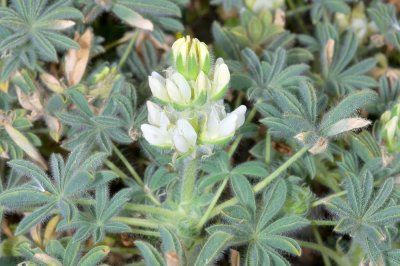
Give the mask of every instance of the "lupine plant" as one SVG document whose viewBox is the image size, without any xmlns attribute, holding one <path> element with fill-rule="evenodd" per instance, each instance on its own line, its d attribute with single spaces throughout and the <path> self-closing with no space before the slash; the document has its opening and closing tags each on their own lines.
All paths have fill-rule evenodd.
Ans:
<svg viewBox="0 0 400 266">
<path fill-rule="evenodd" d="M 353 1 L 349 0 L 36 0 L 0 0 L 0 265 L 65 266 L 125 265 L 174 266 L 210 265 L 253 266 L 309 265 L 340 266 L 367 265 L 400 265 L 400 189 L 400 75 L 399 62 L 400 42 L 399 3 L 392 0 Z"/>
</svg>

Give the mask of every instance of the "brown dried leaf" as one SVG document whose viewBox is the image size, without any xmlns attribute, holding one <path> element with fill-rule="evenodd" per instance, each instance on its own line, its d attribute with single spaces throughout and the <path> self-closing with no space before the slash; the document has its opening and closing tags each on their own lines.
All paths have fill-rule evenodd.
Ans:
<svg viewBox="0 0 400 266">
<path fill-rule="evenodd" d="M 60 220 L 60 216 L 59 215 L 55 215 L 57 216 L 52 217 L 46 226 L 43 237 L 43 244 L 45 247 L 49 240 L 55 239 L 56 228 Z"/>
<path fill-rule="evenodd" d="M 164 254 L 167 264 L 167 266 L 180 266 L 180 260 L 176 252 L 172 251 L 165 253 L 165 256 Z"/>
<path fill-rule="evenodd" d="M 75 41 L 80 45 L 80 49 L 70 49 L 67 54 L 65 58 L 65 75 L 67 79 L 69 87 L 70 86 L 78 84 L 81 80 L 85 72 L 89 58 L 90 54 L 90 50 L 93 37 L 93 32 L 88 28 L 81 37 L 78 32 L 75 35 Z"/>
<path fill-rule="evenodd" d="M 45 161 L 41 155 L 37 150 L 22 133 L 10 125 L 8 121 L 3 121 L 3 125 L 7 133 L 17 146 L 21 148 L 28 156 L 40 164 L 41 167 L 47 170 L 47 166 Z"/>
<path fill-rule="evenodd" d="M 334 50 L 335 42 L 333 39 L 329 39 L 326 44 L 324 48 L 324 53 L 325 61 L 329 66 L 332 62 L 332 59 L 334 54 Z"/>
<path fill-rule="evenodd" d="M 41 226 L 39 223 L 31 228 L 30 233 L 32 239 L 38 246 L 42 246 L 41 231 Z"/>
<path fill-rule="evenodd" d="M 240 266 L 240 254 L 237 250 L 231 249 L 230 250 L 230 266 Z"/>
<path fill-rule="evenodd" d="M 65 89 L 62 85 L 59 80 L 52 75 L 47 73 L 44 73 L 40 75 L 41 82 L 42 81 L 48 89 L 54 92 L 59 93 L 63 93 Z"/>
<path fill-rule="evenodd" d="M 275 12 L 274 22 L 273 24 L 277 26 L 284 27 L 286 22 L 286 16 L 285 12 L 281 9 L 278 8 Z"/>
<path fill-rule="evenodd" d="M 311 154 L 318 154 L 324 152 L 326 150 L 328 143 L 328 139 L 321 137 L 320 137 L 314 145 L 313 147 L 308 150 Z"/>
<path fill-rule="evenodd" d="M 29 95 L 25 94 L 20 88 L 16 86 L 16 92 L 19 104 L 26 110 L 31 111 L 31 113 L 28 118 L 32 121 L 33 121 L 39 118 L 44 113 L 44 109 L 42 104 L 41 101 L 41 96 L 39 91 L 38 90 Z"/>
<path fill-rule="evenodd" d="M 59 142 L 61 135 L 62 135 L 63 127 L 62 123 L 56 118 L 54 116 L 46 115 L 45 118 L 44 118 L 49 129 L 49 133 L 53 140 L 57 142 Z"/>
</svg>

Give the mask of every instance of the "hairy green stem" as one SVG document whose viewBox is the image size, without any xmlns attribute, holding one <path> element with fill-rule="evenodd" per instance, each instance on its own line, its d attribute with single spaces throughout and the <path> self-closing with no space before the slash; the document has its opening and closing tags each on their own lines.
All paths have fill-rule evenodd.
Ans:
<svg viewBox="0 0 400 266">
<path fill-rule="evenodd" d="M 158 199 L 154 196 L 148 187 L 144 184 L 139 175 L 126 158 L 118 148 L 113 144 L 112 143 L 112 148 L 115 153 L 118 157 L 123 163 L 133 177 L 140 187 L 142 187 L 144 191 L 150 200 L 157 205 L 161 205 L 161 204 Z M 118 172 L 123 172 L 121 171 L 120 171 Z"/>
<path fill-rule="evenodd" d="M 128 175 L 127 175 L 116 166 L 115 164 L 108 160 L 104 160 L 106 161 L 104 162 L 107 167 L 114 172 L 121 178 L 123 179 L 127 179 L 129 178 Z"/>
<path fill-rule="evenodd" d="M 299 15 L 297 14 L 303 13 L 309 11 L 312 7 L 312 5 L 311 4 L 305 5 L 301 7 L 297 7 L 295 10 L 291 10 L 285 13 L 286 17 L 290 17 L 294 15 Z"/>
<path fill-rule="evenodd" d="M 315 238 L 317 242 L 320 246 L 324 246 L 321 236 L 316 225 L 312 223 L 312 230 L 315 236 Z M 325 253 L 322 253 L 322 256 L 324 263 L 325 266 L 331 266 L 331 263 L 328 257 Z"/>
<path fill-rule="evenodd" d="M 200 220 L 200 221 L 197 226 L 197 230 L 201 230 L 207 221 L 208 221 L 211 214 L 221 195 L 225 188 L 227 184 L 229 179 L 227 178 L 225 178 L 218 189 L 211 202 L 206 211 Z"/>
<path fill-rule="evenodd" d="M 337 193 L 336 193 L 320 199 L 315 201 L 311 204 L 311 207 L 316 207 L 322 204 L 324 204 L 328 203 L 331 199 L 339 197 L 344 195 L 347 194 L 347 191 L 342 191 Z"/>
<path fill-rule="evenodd" d="M 181 175 L 181 204 L 185 205 L 190 204 L 191 200 L 192 201 L 196 179 L 197 171 L 197 159 L 191 159 L 187 158 L 184 162 L 184 163 Z"/>
<path fill-rule="evenodd" d="M 296 161 L 306 153 L 309 148 L 308 146 L 305 146 L 297 152 L 289 159 L 268 176 L 259 182 L 254 186 L 253 185 L 253 190 L 256 194 L 257 193 L 261 191 L 266 187 L 276 178 L 280 175 L 287 169 Z M 212 211 L 211 216 L 212 217 L 216 216 L 217 215 L 223 211 L 226 207 L 232 206 L 238 203 L 238 199 L 235 197 L 216 206 L 214 210 Z"/>
<path fill-rule="evenodd" d="M 337 265 L 344 266 L 351 266 L 351 265 L 348 260 L 344 259 L 341 255 L 329 248 L 320 245 L 315 243 L 304 241 L 296 240 L 302 247 L 309 248 L 317 251 L 321 253 L 322 254 L 324 254 L 334 260 L 337 264 Z"/>
<path fill-rule="evenodd" d="M 165 217 L 174 218 L 181 216 L 181 214 L 174 211 L 159 207 L 152 206 L 143 204 L 139 204 L 127 203 L 124 207 L 125 210 L 134 211 L 144 213 L 160 215 Z"/>
<path fill-rule="evenodd" d="M 311 223 L 312 225 L 319 226 L 336 226 L 337 222 L 338 221 L 326 220 L 312 220 Z"/>
<path fill-rule="evenodd" d="M 264 161 L 267 166 L 271 161 L 271 134 L 269 130 L 268 129 L 266 133 L 265 148 L 265 156 Z"/>
<path fill-rule="evenodd" d="M 138 31 L 135 31 L 135 32 L 132 37 L 127 46 L 119 62 L 118 67 L 121 69 L 127 60 L 133 48 L 136 41 L 138 35 Z"/>
<path fill-rule="evenodd" d="M 144 185 L 144 184 L 139 175 L 119 149 L 113 144 L 112 147 L 113 150 L 118 157 L 123 163 L 135 180 L 139 185 L 143 187 Z"/>
<path fill-rule="evenodd" d="M 123 223 L 129 225 L 147 228 L 154 229 L 158 229 L 159 225 L 159 224 L 150 220 L 141 218 L 123 217 L 113 217 L 112 220 L 114 221 Z"/>
</svg>

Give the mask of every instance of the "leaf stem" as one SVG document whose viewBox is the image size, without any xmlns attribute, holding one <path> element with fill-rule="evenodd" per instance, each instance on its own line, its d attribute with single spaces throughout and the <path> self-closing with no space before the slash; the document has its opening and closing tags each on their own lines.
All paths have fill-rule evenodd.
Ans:
<svg viewBox="0 0 400 266">
<path fill-rule="evenodd" d="M 159 225 L 155 222 L 151 221 L 147 219 L 140 218 L 124 217 L 113 217 L 112 220 L 118 222 L 124 223 L 128 225 L 136 226 L 141 227 L 154 229 L 158 229 Z"/>
<path fill-rule="evenodd" d="M 279 167 L 272 173 L 254 186 L 253 185 L 253 190 L 256 194 L 257 193 L 261 191 L 276 178 L 292 165 L 292 164 L 305 154 L 309 148 L 308 146 L 304 146 L 303 148 L 298 151 L 289 159 Z M 235 197 L 231 198 L 231 199 L 224 202 L 220 204 L 215 207 L 211 214 L 211 218 L 217 215 L 222 212 L 224 208 L 231 206 L 232 206 L 238 203 L 238 199 Z"/>
<path fill-rule="evenodd" d="M 344 195 L 347 194 L 347 191 L 342 191 L 337 193 L 336 193 L 320 199 L 315 201 L 311 204 L 311 207 L 316 207 L 322 204 L 324 204 L 328 203 L 331 199 L 339 197 Z"/>
<path fill-rule="evenodd" d="M 120 60 L 118 65 L 119 69 L 121 69 L 127 60 L 133 48 L 136 41 L 138 35 L 138 31 L 135 31 L 125 50 Z"/>
<path fill-rule="evenodd" d="M 327 220 L 312 220 L 311 223 L 312 225 L 319 226 L 335 226 L 337 223 L 337 221 Z"/>
<path fill-rule="evenodd" d="M 208 220 L 214 208 L 220 197 L 226 186 L 229 179 L 230 178 L 225 178 L 218 189 L 212 200 L 205 213 L 204 213 L 197 226 L 197 230 L 199 230 L 200 231 Z"/>
<path fill-rule="evenodd" d="M 298 240 L 296 240 L 302 247 L 309 248 L 317 251 L 321 253 L 326 255 L 335 261 L 338 265 L 345 266 L 351 266 L 351 264 L 345 259 L 341 257 L 341 255 L 331 249 L 324 246 L 322 246 L 318 244 L 310 242 Z"/>
<path fill-rule="evenodd" d="M 144 185 L 144 184 L 139 175 L 119 149 L 113 144 L 112 143 L 112 148 L 115 153 L 118 157 L 123 163 L 135 180 L 142 188 Z"/>
<path fill-rule="evenodd" d="M 105 160 L 105 165 L 111 170 L 116 173 L 119 177 L 123 179 L 127 179 L 129 178 L 128 175 L 127 175 L 116 166 L 115 164 L 108 160 Z"/>
<path fill-rule="evenodd" d="M 133 177 L 140 187 L 142 187 L 144 191 L 150 200 L 157 205 L 161 205 L 161 204 L 158 199 L 154 196 L 150 189 L 146 186 L 139 175 L 136 171 L 128 161 L 121 151 L 114 145 L 116 144 L 112 144 L 112 148 L 115 153 L 118 157 L 123 163 Z M 122 172 L 123 171 L 118 171 L 117 174 Z"/>
<path fill-rule="evenodd" d="M 143 204 L 140 204 L 126 203 L 124 207 L 125 210 L 141 212 L 142 213 L 146 213 L 160 215 L 171 218 L 175 218 L 180 216 L 180 214 L 174 211 L 159 207 L 152 206 Z"/>
<path fill-rule="evenodd" d="M 324 245 L 320 234 L 316 225 L 317 224 L 311 223 L 313 233 L 314 233 L 316 241 L 318 245 L 322 246 Z M 328 257 L 325 253 L 322 253 L 322 256 L 324 263 L 325 266 L 331 266 L 331 263 Z"/>
</svg>

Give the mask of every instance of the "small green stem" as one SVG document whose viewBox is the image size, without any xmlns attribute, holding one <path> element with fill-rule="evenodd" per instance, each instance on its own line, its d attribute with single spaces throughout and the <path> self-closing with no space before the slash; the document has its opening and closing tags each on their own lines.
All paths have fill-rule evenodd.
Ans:
<svg viewBox="0 0 400 266">
<path fill-rule="evenodd" d="M 319 226 L 335 226 L 337 225 L 337 221 L 327 220 L 312 220 L 311 223 L 312 225 Z"/>
<path fill-rule="evenodd" d="M 329 248 L 320 245 L 315 243 L 304 241 L 296 240 L 300 246 L 318 251 L 322 254 L 324 254 L 326 255 L 335 261 L 338 265 L 343 266 L 351 266 L 351 264 L 345 259 L 341 257 L 341 255 Z"/>
<path fill-rule="evenodd" d="M 298 24 L 305 34 L 306 33 L 308 32 L 303 20 L 300 16 L 298 12 L 294 12 L 293 14 Z M 288 5 L 290 9 L 290 11 L 294 11 L 298 9 L 297 8 L 293 1 L 294 0 L 287 0 Z"/>
<path fill-rule="evenodd" d="M 119 149 L 113 144 L 112 147 L 113 150 L 118 157 L 123 163 L 135 180 L 142 188 L 144 185 L 144 184 L 139 175 Z"/>
<path fill-rule="evenodd" d="M 181 175 L 182 181 L 181 179 L 182 184 L 181 191 L 181 204 L 185 205 L 190 204 L 191 200 L 192 201 L 196 179 L 197 171 L 197 158 L 193 159 L 187 158 L 184 162 L 184 163 Z"/>
<path fill-rule="evenodd" d="M 105 165 L 111 170 L 116 173 L 119 177 L 123 179 L 127 179 L 129 178 L 128 175 L 127 175 L 116 166 L 115 164 L 108 160 L 105 160 Z"/>
<path fill-rule="evenodd" d="M 118 157 L 123 163 L 133 177 L 140 187 L 142 187 L 144 191 L 150 200 L 157 205 L 161 205 L 160 201 L 155 197 L 145 184 L 144 184 L 139 175 L 126 158 L 118 148 L 113 144 L 112 143 L 112 148 L 115 153 Z M 116 172 L 119 173 L 123 171 L 121 171 Z"/>
<path fill-rule="evenodd" d="M 267 166 L 271 161 L 271 135 L 269 130 L 267 129 L 266 135 L 265 146 L 265 157 L 264 161 Z"/>
<path fill-rule="evenodd" d="M 180 215 L 180 213 L 166 209 L 158 207 L 143 204 L 139 204 L 127 203 L 124 207 L 125 210 L 141 212 L 142 213 L 149 214 L 153 214 L 160 215 L 162 216 L 172 218 L 181 216 Z"/>
<path fill-rule="evenodd" d="M 312 7 L 312 6 L 310 3 L 309 5 L 305 5 L 301 7 L 297 7 L 295 10 L 291 10 L 285 13 L 286 17 L 290 17 L 294 15 L 299 15 L 297 14 L 303 13 L 309 11 Z"/>
<path fill-rule="evenodd" d="M 211 202 L 206 211 L 200 220 L 200 221 L 197 226 L 197 229 L 200 231 L 208 220 L 214 208 L 226 186 L 229 179 L 227 178 L 225 178 L 218 189 Z"/>
<path fill-rule="evenodd" d="M 129 225 L 153 229 L 158 229 L 159 226 L 160 225 L 155 222 L 151 221 L 147 219 L 138 218 L 126 217 L 116 217 L 112 218 L 113 221 L 120 222 Z"/>
<path fill-rule="evenodd" d="M 317 242 L 319 246 L 324 246 L 321 236 L 316 225 L 314 224 L 312 224 L 312 230 L 315 236 Z M 324 263 L 325 266 L 331 266 L 331 263 L 328 257 L 325 253 L 322 253 L 322 255 Z"/>
<path fill-rule="evenodd" d="M 135 31 L 124 52 L 124 53 L 121 58 L 119 62 L 118 67 L 121 69 L 127 60 L 133 48 L 136 41 L 138 35 L 138 31 Z"/>
<path fill-rule="evenodd" d="M 160 233 L 157 231 L 148 230 L 136 229 L 131 229 L 130 233 L 141 235 L 147 236 L 151 236 L 160 237 Z"/>
<path fill-rule="evenodd" d="M 306 153 L 309 148 L 308 146 L 305 146 L 297 152 L 289 159 L 278 168 L 272 173 L 254 186 L 253 185 L 253 190 L 256 194 L 257 193 L 261 191 L 276 178 L 279 176 L 287 169 L 296 161 Z M 235 197 L 220 204 L 215 207 L 211 214 L 211 218 L 217 215 L 223 211 L 226 207 L 232 206 L 238 203 L 238 199 Z"/>
<path fill-rule="evenodd" d="M 311 205 L 311 207 L 316 207 L 322 204 L 324 204 L 328 203 L 331 199 L 339 197 L 344 195 L 347 194 L 347 191 L 342 191 L 337 193 L 336 193 L 323 198 L 313 202 Z"/>
</svg>

